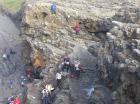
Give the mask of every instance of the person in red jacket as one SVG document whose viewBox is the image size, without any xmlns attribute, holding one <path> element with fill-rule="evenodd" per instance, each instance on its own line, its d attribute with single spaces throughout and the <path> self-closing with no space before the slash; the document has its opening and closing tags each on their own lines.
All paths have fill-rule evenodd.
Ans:
<svg viewBox="0 0 140 104">
<path fill-rule="evenodd" d="M 15 96 L 14 103 L 12 104 L 21 104 L 20 101 L 20 97 L 18 95 L 16 98 Z"/>
<path fill-rule="evenodd" d="M 74 28 L 74 29 L 77 35 L 79 33 L 81 29 L 80 26 L 79 21 Z"/>
</svg>

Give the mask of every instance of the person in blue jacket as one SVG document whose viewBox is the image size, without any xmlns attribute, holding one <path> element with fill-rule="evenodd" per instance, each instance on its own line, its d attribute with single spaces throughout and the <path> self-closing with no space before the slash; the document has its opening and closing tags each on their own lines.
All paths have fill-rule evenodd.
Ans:
<svg viewBox="0 0 140 104">
<path fill-rule="evenodd" d="M 51 6 L 51 10 L 52 14 L 56 14 L 56 12 L 57 8 L 55 3 L 54 2 Z"/>
</svg>

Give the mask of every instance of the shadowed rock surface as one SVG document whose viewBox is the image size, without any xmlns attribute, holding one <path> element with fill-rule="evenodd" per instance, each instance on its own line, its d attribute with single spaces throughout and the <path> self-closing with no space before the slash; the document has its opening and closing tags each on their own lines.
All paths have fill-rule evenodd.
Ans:
<svg viewBox="0 0 140 104">
<path fill-rule="evenodd" d="M 21 87 L 21 82 L 24 81 L 22 77 L 21 79 L 21 76 L 25 76 L 25 66 L 26 62 L 24 61 L 24 57 L 22 57 L 24 49 L 27 49 L 24 44 L 26 43 L 24 42 L 23 42 L 21 37 L 19 36 L 20 32 L 16 27 L 14 23 L 8 16 L 4 14 L 0 14 L 0 57 L 0 90 L 0 100 L 2 104 L 5 103 L 2 101 L 6 101 L 8 97 L 15 96 L 13 95 L 18 95 L 25 96 L 26 94 L 26 89 Z M 9 58 L 5 60 L 3 58 L 3 54 L 9 55 Z M 12 82 L 12 88 L 10 88 L 10 82 Z M 11 49 L 13 53 L 10 54 L 10 53 Z M 25 78 L 26 80 L 26 77 Z"/>
</svg>

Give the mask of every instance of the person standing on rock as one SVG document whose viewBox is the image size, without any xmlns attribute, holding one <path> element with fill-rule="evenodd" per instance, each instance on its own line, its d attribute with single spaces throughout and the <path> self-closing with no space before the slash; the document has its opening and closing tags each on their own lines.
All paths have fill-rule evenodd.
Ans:
<svg viewBox="0 0 140 104">
<path fill-rule="evenodd" d="M 55 3 L 54 2 L 51 6 L 51 10 L 52 14 L 56 14 L 56 12 L 57 8 Z"/>
<path fill-rule="evenodd" d="M 47 89 L 43 89 L 42 92 L 42 104 L 50 104 L 50 102 L 49 93 L 45 90 Z"/>
<path fill-rule="evenodd" d="M 57 72 L 56 74 L 57 86 L 59 88 L 61 88 L 61 82 L 62 76 L 61 72 Z"/>
<path fill-rule="evenodd" d="M 76 33 L 76 35 L 78 35 L 81 29 L 80 27 L 80 23 L 78 22 L 74 28 L 74 29 Z"/>
<path fill-rule="evenodd" d="M 75 65 L 73 64 L 71 64 L 70 73 L 69 75 L 71 75 L 68 77 L 73 78 L 75 77 Z"/>
<path fill-rule="evenodd" d="M 81 68 L 80 65 L 81 67 L 80 62 L 81 61 L 77 60 L 75 62 L 75 74 L 77 79 L 81 78 L 80 77 L 80 72 Z"/>
<path fill-rule="evenodd" d="M 30 68 L 29 67 L 26 71 L 26 73 L 28 80 L 30 80 L 31 82 L 31 78 L 33 74 L 33 70 Z"/>
<path fill-rule="evenodd" d="M 70 68 L 70 60 L 68 56 L 67 55 L 64 59 L 63 64 L 62 62 L 63 67 L 62 65 L 62 71 L 65 72 L 63 71 L 69 72 Z"/>
<path fill-rule="evenodd" d="M 68 15 L 66 14 L 65 13 L 64 18 L 65 18 L 68 23 L 70 18 L 70 17 L 69 13 Z"/>
</svg>

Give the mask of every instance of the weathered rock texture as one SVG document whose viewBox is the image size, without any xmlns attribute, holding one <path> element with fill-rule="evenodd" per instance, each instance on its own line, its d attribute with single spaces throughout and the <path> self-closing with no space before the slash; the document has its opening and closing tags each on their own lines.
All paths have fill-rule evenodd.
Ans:
<svg viewBox="0 0 140 104">
<path fill-rule="evenodd" d="M 96 56 L 96 60 L 93 61 L 93 66 L 89 64 L 94 70 L 97 75 L 93 75 L 94 85 L 99 84 L 102 86 L 97 86 L 97 89 L 93 95 L 90 99 L 90 103 L 103 104 L 138 104 L 140 100 L 139 98 L 140 94 L 139 88 L 140 84 L 140 76 L 139 65 L 140 49 L 139 44 L 140 42 L 139 37 L 140 33 L 139 16 L 139 8 L 136 8 L 137 2 L 133 1 L 117 0 L 110 1 L 96 0 L 61 0 L 62 1 L 55 0 L 58 9 L 56 15 L 53 15 L 50 11 L 50 7 L 53 2 L 42 0 L 34 1 L 27 1 L 23 14 L 22 23 L 22 31 L 26 39 L 31 45 L 33 50 L 39 49 L 45 57 L 47 66 L 51 66 L 50 72 L 54 73 L 52 66 L 55 67 L 63 55 L 71 53 L 75 50 L 75 47 L 81 47 L 85 50 L 87 50 L 94 56 Z M 57 101 L 59 101 L 66 99 L 66 104 L 69 102 L 76 104 L 86 104 L 82 99 L 77 100 L 73 97 L 72 101 L 68 101 L 69 90 L 65 90 L 58 93 L 63 99 L 59 100 L 59 95 Z M 77 22 L 80 22 L 81 30 L 78 36 L 73 29 Z M 73 58 L 81 58 L 87 55 L 78 56 L 78 55 Z M 82 58 L 85 59 L 85 63 L 88 62 L 86 58 Z M 67 83 L 74 84 L 68 81 Z M 89 76 L 87 80 L 91 79 Z M 82 95 L 75 95 L 80 97 Z M 78 51 L 80 55 L 81 52 Z M 86 64 L 85 67 L 89 65 Z M 96 63 L 96 68 L 94 67 Z M 74 93 L 70 93 L 71 95 Z"/>
</svg>

